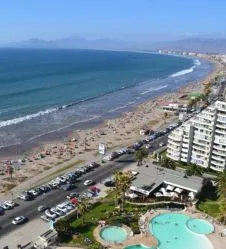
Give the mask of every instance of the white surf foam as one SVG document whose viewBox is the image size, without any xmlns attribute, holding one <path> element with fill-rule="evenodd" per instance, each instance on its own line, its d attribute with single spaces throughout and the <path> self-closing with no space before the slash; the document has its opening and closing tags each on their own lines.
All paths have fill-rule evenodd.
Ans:
<svg viewBox="0 0 226 249">
<path fill-rule="evenodd" d="M 183 70 L 180 71 L 171 75 L 170 77 L 176 77 L 184 75 L 190 73 L 194 71 L 195 66 L 192 66 L 191 68 Z"/>
<path fill-rule="evenodd" d="M 58 110 L 57 108 L 51 108 L 53 109 L 48 109 L 44 111 L 40 111 L 36 113 L 28 115 L 21 117 L 16 118 L 4 121 L 1 121 L 0 124 L 0 128 L 11 125 L 23 122 L 23 121 L 30 120 L 34 118 L 48 114 L 54 112 Z"/>
<path fill-rule="evenodd" d="M 146 94 L 150 92 L 157 91 L 167 87 L 169 86 L 167 84 L 162 86 L 156 87 L 157 88 L 152 87 L 141 93 L 142 95 Z"/>
<path fill-rule="evenodd" d="M 201 62 L 197 59 L 195 59 L 194 62 L 194 66 L 192 66 L 192 67 L 188 69 L 182 70 L 171 75 L 169 76 L 172 77 L 176 77 L 180 76 L 193 72 L 196 67 L 201 65 Z"/>
<path fill-rule="evenodd" d="M 70 123 L 70 124 L 59 128 L 48 132 L 37 135 L 32 137 L 27 140 L 27 141 L 31 141 L 35 139 L 39 138 L 45 135 L 50 134 L 55 132 L 60 131 L 67 128 L 71 127 L 73 125 L 86 122 L 96 119 L 101 117 L 101 115 L 97 115 L 93 116 L 89 118 L 82 120 Z"/>
</svg>

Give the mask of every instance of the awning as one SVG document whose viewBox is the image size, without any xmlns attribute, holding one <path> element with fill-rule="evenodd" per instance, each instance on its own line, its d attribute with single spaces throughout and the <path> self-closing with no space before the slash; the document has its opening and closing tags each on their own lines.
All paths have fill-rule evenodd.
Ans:
<svg viewBox="0 0 226 249">
<path fill-rule="evenodd" d="M 137 198 L 139 196 L 134 193 L 125 193 L 125 196 L 130 198 L 133 199 Z"/>
<path fill-rule="evenodd" d="M 162 197 L 164 195 L 162 193 L 158 192 L 154 193 L 154 196 L 157 197 Z"/>
<path fill-rule="evenodd" d="M 171 185 L 167 185 L 166 190 L 169 191 L 173 191 L 175 187 Z"/>
<path fill-rule="evenodd" d="M 184 190 L 182 189 L 177 187 L 174 191 L 175 192 L 179 193 L 179 194 Z"/>
<path fill-rule="evenodd" d="M 145 189 L 138 188 L 134 186 L 132 186 L 131 185 L 130 190 L 138 192 L 143 194 L 147 196 L 149 196 L 149 195 L 151 191 L 143 190 Z"/>
<path fill-rule="evenodd" d="M 174 197 L 178 198 L 178 194 L 176 192 L 172 192 L 168 194 L 172 197 Z"/>
</svg>

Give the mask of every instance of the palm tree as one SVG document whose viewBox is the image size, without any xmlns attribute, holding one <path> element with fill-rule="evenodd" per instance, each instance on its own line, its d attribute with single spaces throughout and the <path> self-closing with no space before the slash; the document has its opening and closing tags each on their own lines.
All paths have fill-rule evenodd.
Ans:
<svg viewBox="0 0 226 249">
<path fill-rule="evenodd" d="M 136 164 L 139 166 L 141 166 L 144 158 L 146 158 L 148 156 L 148 152 L 144 149 L 142 148 L 138 150 L 137 150 L 135 154 L 136 159 L 138 163 Z"/>
<path fill-rule="evenodd" d="M 160 163 L 161 166 L 167 168 L 172 169 L 176 169 L 176 162 L 168 157 L 166 156 L 161 156 Z"/>
<path fill-rule="evenodd" d="M 131 185 L 132 181 L 132 176 L 130 172 L 122 173 L 124 172 L 119 171 L 114 174 L 115 182 L 115 189 L 116 197 L 120 196 L 121 197 L 120 210 L 121 211 L 123 211 L 124 210 L 125 194 L 129 189 Z"/>
<path fill-rule="evenodd" d="M 203 173 L 201 167 L 200 167 L 195 164 L 192 163 L 188 165 L 188 167 L 185 172 L 186 172 L 186 175 L 189 176 L 195 175 L 198 176 L 202 176 Z"/>
<path fill-rule="evenodd" d="M 224 201 L 221 201 L 219 208 L 221 217 L 223 217 L 223 224 L 225 224 L 226 220 L 226 200 L 222 200 Z"/>
<path fill-rule="evenodd" d="M 77 212 L 80 216 L 81 214 L 82 220 L 82 224 L 86 223 L 85 222 L 85 215 L 89 208 L 90 203 L 89 202 L 88 198 L 81 198 L 77 207 Z"/>
<path fill-rule="evenodd" d="M 226 199 L 226 170 L 222 171 L 224 172 L 219 172 L 216 179 L 217 186 L 217 190 L 218 196 L 224 199 Z"/>
</svg>

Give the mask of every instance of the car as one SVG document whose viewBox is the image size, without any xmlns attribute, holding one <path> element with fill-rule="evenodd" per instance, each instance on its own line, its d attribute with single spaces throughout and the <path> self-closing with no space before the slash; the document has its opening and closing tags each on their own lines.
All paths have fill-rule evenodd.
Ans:
<svg viewBox="0 0 226 249">
<path fill-rule="evenodd" d="M 161 147 L 162 147 L 166 144 L 163 142 L 162 142 L 158 145 Z"/>
<path fill-rule="evenodd" d="M 66 205 L 59 204 L 56 206 L 56 210 L 57 209 L 61 211 L 65 214 L 69 211 L 68 210 L 65 206 Z"/>
<path fill-rule="evenodd" d="M 0 215 L 4 214 L 5 210 L 0 204 Z"/>
<path fill-rule="evenodd" d="M 13 208 L 5 204 L 1 204 L 0 206 L 5 210 L 8 210 Z"/>
<path fill-rule="evenodd" d="M 38 191 L 34 190 L 36 189 L 32 189 L 28 191 L 29 193 L 35 197 L 37 197 L 39 195 Z"/>
<path fill-rule="evenodd" d="M 104 185 L 107 187 L 114 187 L 115 185 L 114 179 L 108 179 L 104 181 Z"/>
<path fill-rule="evenodd" d="M 16 206 L 16 204 L 12 201 L 7 200 L 7 201 L 4 202 L 4 204 L 9 206 L 12 207 L 12 208 Z"/>
<path fill-rule="evenodd" d="M 67 195 L 67 199 L 69 199 L 69 200 L 75 197 L 79 197 L 79 193 L 75 192 L 73 192 Z"/>
<path fill-rule="evenodd" d="M 97 168 L 101 165 L 95 162 L 91 162 L 93 163 L 90 163 L 90 167 L 91 165 L 93 168 Z"/>
<path fill-rule="evenodd" d="M 51 212 L 56 214 L 58 216 L 62 216 L 66 214 L 62 211 L 56 208 L 51 208 L 50 210 Z"/>
<path fill-rule="evenodd" d="M 149 149 L 153 147 L 151 144 L 148 144 L 144 147 L 147 149 Z"/>
<path fill-rule="evenodd" d="M 86 180 L 84 183 L 85 186 L 89 186 L 94 184 L 94 181 L 92 180 Z"/>
<path fill-rule="evenodd" d="M 49 218 L 54 219 L 58 216 L 54 213 L 52 213 L 48 208 L 46 211 L 45 209 L 45 215 Z"/>
<path fill-rule="evenodd" d="M 68 191 L 74 187 L 74 185 L 69 183 L 62 185 L 60 188 L 65 191 Z"/>
<path fill-rule="evenodd" d="M 43 205 L 42 205 L 38 207 L 37 210 L 39 212 L 43 212 L 49 208 Z"/>
<path fill-rule="evenodd" d="M 45 215 L 40 216 L 41 219 L 46 222 L 50 222 L 52 220 L 50 218 Z"/>
<path fill-rule="evenodd" d="M 15 217 L 12 222 L 12 224 L 17 225 L 25 223 L 27 220 L 27 218 L 23 216 L 17 216 L 19 217 Z"/>
</svg>

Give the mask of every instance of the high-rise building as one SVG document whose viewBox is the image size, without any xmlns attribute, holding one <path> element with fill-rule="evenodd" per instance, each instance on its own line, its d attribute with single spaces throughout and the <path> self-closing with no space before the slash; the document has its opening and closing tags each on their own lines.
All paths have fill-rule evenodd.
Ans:
<svg viewBox="0 0 226 249">
<path fill-rule="evenodd" d="M 226 102 L 217 101 L 212 105 L 209 106 L 201 112 L 193 117 L 182 125 L 171 132 L 168 138 L 167 151 L 167 156 L 173 160 L 191 163 L 194 163 L 205 168 L 210 168 L 217 171 L 223 171 L 226 167 Z"/>
</svg>

